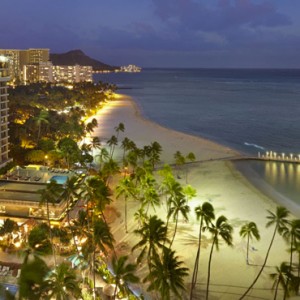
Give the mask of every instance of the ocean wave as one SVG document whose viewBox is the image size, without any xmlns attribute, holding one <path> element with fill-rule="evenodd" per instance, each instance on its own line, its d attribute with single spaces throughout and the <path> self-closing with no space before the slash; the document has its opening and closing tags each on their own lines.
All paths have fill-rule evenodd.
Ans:
<svg viewBox="0 0 300 300">
<path fill-rule="evenodd" d="M 262 146 L 257 145 L 252 143 L 244 142 L 244 145 L 257 148 L 258 149 L 264 150 L 266 149 Z"/>
</svg>

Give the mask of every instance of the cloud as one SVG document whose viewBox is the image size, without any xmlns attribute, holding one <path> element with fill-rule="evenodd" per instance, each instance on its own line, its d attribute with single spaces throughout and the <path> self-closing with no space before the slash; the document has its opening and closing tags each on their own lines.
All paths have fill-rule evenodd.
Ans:
<svg viewBox="0 0 300 300">
<path fill-rule="evenodd" d="M 189 30 L 222 31 L 232 28 L 248 26 L 251 27 L 256 27 L 260 26 L 271 27 L 290 25 L 291 21 L 289 17 L 277 11 L 275 5 L 269 1 L 264 1 L 260 3 L 255 3 L 250 0 L 219 0 L 213 7 L 211 3 L 214 1 L 178 0 L 152 0 L 154 7 L 154 12 L 164 24 L 174 25 L 174 20 L 176 20 L 177 25 L 185 28 Z"/>
</svg>

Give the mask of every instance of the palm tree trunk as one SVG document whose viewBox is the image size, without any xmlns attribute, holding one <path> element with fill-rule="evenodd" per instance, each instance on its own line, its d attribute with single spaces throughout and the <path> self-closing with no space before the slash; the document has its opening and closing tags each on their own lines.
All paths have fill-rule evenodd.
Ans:
<svg viewBox="0 0 300 300">
<path fill-rule="evenodd" d="M 127 222 L 127 197 L 125 197 L 125 232 L 128 233 Z"/>
<path fill-rule="evenodd" d="M 208 300 L 209 291 L 210 277 L 211 269 L 211 265 L 213 250 L 215 244 L 216 236 L 215 236 L 212 244 L 210 254 L 208 268 L 207 286 L 206 291 L 206 300 Z"/>
<path fill-rule="evenodd" d="M 175 226 L 173 237 L 169 247 L 170 250 L 174 241 L 177 230 L 178 220 L 178 214 L 177 216 Z"/>
<path fill-rule="evenodd" d="M 290 262 L 289 269 L 290 273 L 292 270 L 293 256 L 293 252 L 294 236 L 292 232 L 291 236 L 291 240 L 290 257 Z M 287 280 L 285 289 L 284 290 L 284 295 L 283 300 L 285 300 L 287 296 L 288 287 L 289 283 L 290 276 L 287 276 Z"/>
<path fill-rule="evenodd" d="M 49 235 L 51 243 L 53 255 L 54 261 L 54 266 L 56 267 L 57 265 L 56 254 L 54 245 L 53 240 L 52 232 L 51 227 L 50 216 L 49 207 L 49 203 L 47 199 L 46 203 L 47 209 L 47 215 L 49 230 Z"/>
<path fill-rule="evenodd" d="M 74 232 L 70 222 L 70 217 L 68 209 L 69 207 L 69 197 L 67 197 L 67 219 L 68 225 L 71 231 L 73 242 L 75 246 L 78 257 L 80 254 L 77 243 L 76 241 Z"/>
<path fill-rule="evenodd" d="M 193 298 L 193 291 L 196 285 L 198 272 L 200 257 L 200 251 L 202 235 L 202 230 L 203 218 L 201 217 L 200 225 L 199 230 L 198 243 L 198 247 L 196 256 L 195 260 L 193 273 L 191 285 L 190 296 L 190 300 L 194 299 Z"/>
<path fill-rule="evenodd" d="M 279 277 L 276 284 L 276 285 L 274 297 L 274 300 L 276 300 L 278 291 L 279 284 L 280 282 Z"/>
<path fill-rule="evenodd" d="M 256 283 L 260 276 L 263 271 L 264 268 L 267 262 L 268 257 L 273 243 L 274 241 L 278 226 L 276 226 L 274 232 L 268 249 L 267 252 L 265 259 L 261 268 L 258 274 L 250 286 L 245 292 L 239 299 L 240 300 L 244 299 L 244 298 L 253 287 Z"/>
<path fill-rule="evenodd" d="M 249 248 L 250 236 L 248 233 L 247 242 L 247 255 L 246 256 L 247 264 L 249 264 Z"/>
</svg>

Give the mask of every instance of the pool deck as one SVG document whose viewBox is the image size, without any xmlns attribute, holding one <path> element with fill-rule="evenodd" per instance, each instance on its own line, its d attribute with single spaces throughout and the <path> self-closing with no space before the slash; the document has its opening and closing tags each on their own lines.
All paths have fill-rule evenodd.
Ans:
<svg viewBox="0 0 300 300">
<path fill-rule="evenodd" d="M 62 176 L 66 178 L 70 177 L 74 174 L 72 171 L 61 169 L 54 169 L 43 166 L 38 166 L 30 167 L 23 168 L 16 168 L 4 175 L 0 179 L 0 190 L 1 194 L 0 198 L 8 200 L 14 200 L 29 201 L 40 202 L 40 196 L 38 191 L 44 188 L 46 184 L 50 181 L 52 177 L 57 176 Z"/>
</svg>

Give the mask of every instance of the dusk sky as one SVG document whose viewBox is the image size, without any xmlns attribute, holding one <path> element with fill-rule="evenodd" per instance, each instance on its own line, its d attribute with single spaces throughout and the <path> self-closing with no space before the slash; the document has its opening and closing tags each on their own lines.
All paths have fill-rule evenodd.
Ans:
<svg viewBox="0 0 300 300">
<path fill-rule="evenodd" d="M 103 62 L 114 65 L 135 64 L 144 67 L 275 67 L 300 68 L 300 0 L 105 0 L 1 0 L 0 37 L 0 48 L 50 48 L 51 53 L 60 53 L 75 49 L 81 49 L 88 55 Z"/>
</svg>

